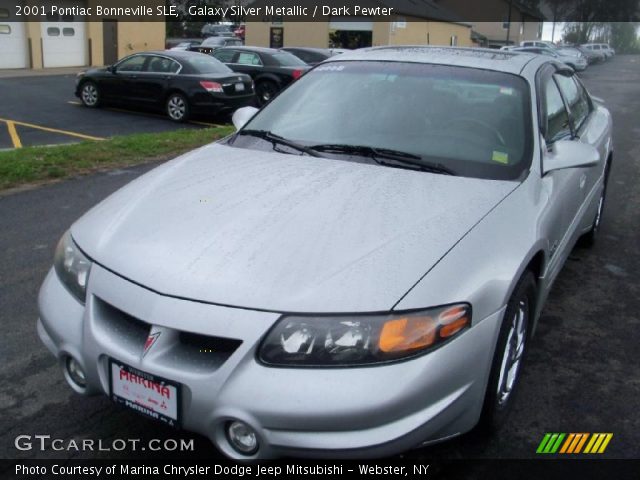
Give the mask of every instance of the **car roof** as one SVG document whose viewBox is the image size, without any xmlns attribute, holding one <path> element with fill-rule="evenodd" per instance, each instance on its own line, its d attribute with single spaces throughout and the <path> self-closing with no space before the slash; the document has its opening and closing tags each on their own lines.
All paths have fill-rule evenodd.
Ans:
<svg viewBox="0 0 640 480">
<path fill-rule="evenodd" d="M 330 53 L 330 49 L 326 48 L 303 47 L 291 46 L 285 46 L 287 47 L 282 47 L 281 50 L 289 51 L 290 50 L 295 50 L 311 52 L 324 53 Z"/>
<path fill-rule="evenodd" d="M 260 53 L 271 54 L 275 54 L 280 53 L 280 50 L 266 47 L 256 47 L 250 46 L 252 47 L 242 46 L 227 46 L 222 48 L 218 50 L 236 50 L 253 52 Z"/>
<path fill-rule="evenodd" d="M 440 47 L 418 46 L 389 46 L 387 47 L 375 47 L 356 50 L 344 53 L 330 58 L 324 62 L 353 61 L 382 61 L 405 62 L 459 66 L 506 72 L 514 74 L 520 74 L 526 65 L 532 62 L 545 63 L 549 60 L 535 54 L 483 48 Z"/>
</svg>

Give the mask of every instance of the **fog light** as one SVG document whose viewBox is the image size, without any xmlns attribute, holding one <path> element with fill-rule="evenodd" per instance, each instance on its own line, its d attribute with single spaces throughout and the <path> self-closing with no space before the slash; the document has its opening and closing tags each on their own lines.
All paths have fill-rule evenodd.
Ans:
<svg viewBox="0 0 640 480">
<path fill-rule="evenodd" d="M 233 421 L 228 424 L 227 429 L 227 435 L 229 442 L 233 448 L 243 455 L 253 455 L 258 449 L 258 440 L 255 431 L 245 423 L 240 421 Z"/>
<path fill-rule="evenodd" d="M 67 372 L 71 381 L 75 383 L 79 387 L 83 389 L 86 388 L 86 378 L 85 373 L 80 364 L 72 357 L 68 357 L 66 362 L 66 366 Z"/>
</svg>

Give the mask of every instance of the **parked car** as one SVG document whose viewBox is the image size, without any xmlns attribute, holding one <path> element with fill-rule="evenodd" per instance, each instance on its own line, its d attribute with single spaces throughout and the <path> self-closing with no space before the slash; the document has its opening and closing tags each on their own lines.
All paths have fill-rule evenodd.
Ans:
<svg viewBox="0 0 640 480">
<path fill-rule="evenodd" d="M 244 42 L 240 39 L 235 37 L 229 37 L 213 36 L 205 39 L 198 45 L 193 46 L 190 50 L 209 54 L 221 47 L 230 46 L 242 46 Z"/>
<path fill-rule="evenodd" d="M 589 58 L 578 49 L 574 47 L 559 47 L 555 52 L 562 57 L 573 57 L 577 60 L 572 64 L 570 60 L 564 61 L 574 68 L 574 70 L 584 70 L 589 64 Z"/>
<path fill-rule="evenodd" d="M 233 37 L 234 35 L 230 25 L 226 24 L 207 24 L 202 27 L 201 31 L 202 37 L 218 36 L 229 37 Z"/>
<path fill-rule="evenodd" d="M 212 53 L 213 57 L 226 64 L 234 71 L 250 75 L 254 81 L 256 94 L 259 105 L 264 105 L 288 85 L 302 76 L 310 67 L 297 57 L 288 52 L 275 49 L 258 47 L 223 47 Z"/>
<path fill-rule="evenodd" d="M 580 45 L 575 45 L 572 47 L 579 50 L 584 55 L 587 60 L 589 64 L 600 63 L 606 61 L 606 56 L 602 52 L 594 50 L 588 49 Z"/>
<path fill-rule="evenodd" d="M 520 41 L 520 47 L 536 47 L 549 48 L 555 50 L 557 47 L 554 43 L 549 41 L 535 40 L 536 41 L 530 40 Z"/>
<path fill-rule="evenodd" d="M 244 24 L 240 24 L 233 32 L 235 36 L 243 40 L 244 42 L 246 31 L 246 25 Z"/>
<path fill-rule="evenodd" d="M 191 46 L 200 44 L 203 40 L 200 38 L 167 38 L 165 45 L 165 50 L 187 50 Z"/>
<path fill-rule="evenodd" d="M 564 63 L 576 71 L 581 71 L 585 70 L 588 64 L 586 59 L 582 56 L 579 57 L 568 53 L 564 53 L 557 49 L 554 50 L 549 48 L 541 47 L 516 47 L 510 49 L 511 52 L 521 52 L 545 55 L 553 58 Z"/>
<path fill-rule="evenodd" d="M 297 57 L 307 64 L 312 66 L 322 62 L 327 59 L 331 57 L 335 54 L 328 49 L 315 48 L 301 47 L 284 47 L 280 49 L 280 50 L 289 52 Z"/>
<path fill-rule="evenodd" d="M 612 58 L 615 54 L 615 50 L 611 49 L 609 45 L 604 43 L 588 43 L 581 46 L 593 51 L 600 52 L 607 58 Z"/>
<path fill-rule="evenodd" d="M 550 57 L 475 49 L 414 47 L 375 47 L 331 58 L 294 83 L 260 111 L 250 107 L 234 112 L 235 134 L 159 166 L 111 196 L 76 221 L 63 236 L 39 295 L 38 335 L 57 359 L 71 388 L 84 395 L 101 394 L 147 417 L 205 435 L 227 456 L 248 461 L 279 456 L 386 457 L 421 444 L 452 438 L 476 426 L 495 430 L 506 422 L 546 297 L 577 240 L 596 238 L 601 222 L 612 155 L 612 118 L 600 99 L 591 96 L 571 69 Z"/>
<path fill-rule="evenodd" d="M 233 110 L 252 103 L 255 98 L 252 81 L 248 75 L 236 73 L 220 62 L 209 56 L 198 53 L 178 51 L 160 51 L 133 54 L 106 68 L 93 68 L 79 74 L 76 81 L 75 93 L 87 107 L 97 107 L 106 102 L 121 103 L 131 106 L 148 107 L 164 110 L 172 121 L 181 122 L 188 120 L 192 113 L 214 113 Z"/>
</svg>

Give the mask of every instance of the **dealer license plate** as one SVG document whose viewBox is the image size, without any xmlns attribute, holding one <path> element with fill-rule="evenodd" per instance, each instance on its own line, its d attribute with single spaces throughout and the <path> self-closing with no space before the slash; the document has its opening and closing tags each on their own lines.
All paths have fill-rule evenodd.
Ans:
<svg viewBox="0 0 640 480">
<path fill-rule="evenodd" d="M 175 427 L 180 427 L 180 384 L 136 369 L 114 359 L 109 359 L 110 393 L 112 400 L 144 415 Z"/>
</svg>

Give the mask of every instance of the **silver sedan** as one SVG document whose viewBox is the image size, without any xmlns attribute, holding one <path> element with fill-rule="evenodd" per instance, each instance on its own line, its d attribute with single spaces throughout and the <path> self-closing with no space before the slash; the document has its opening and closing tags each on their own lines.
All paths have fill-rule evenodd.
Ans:
<svg viewBox="0 0 640 480">
<path fill-rule="evenodd" d="M 567 66 L 548 57 L 477 49 L 410 47 L 380 47 L 334 56 L 302 77 L 260 111 L 248 107 L 234 113 L 235 134 L 170 161 L 124 187 L 75 222 L 61 240 L 40 293 L 38 331 L 43 342 L 58 359 L 69 387 L 83 395 L 104 394 L 119 404 L 164 423 L 205 434 L 225 454 L 238 460 L 286 456 L 380 456 L 456 436 L 479 424 L 489 430 L 501 427 L 513 403 L 527 348 L 549 290 L 576 241 L 592 244 L 600 226 L 612 153 L 610 114 Z"/>
</svg>

